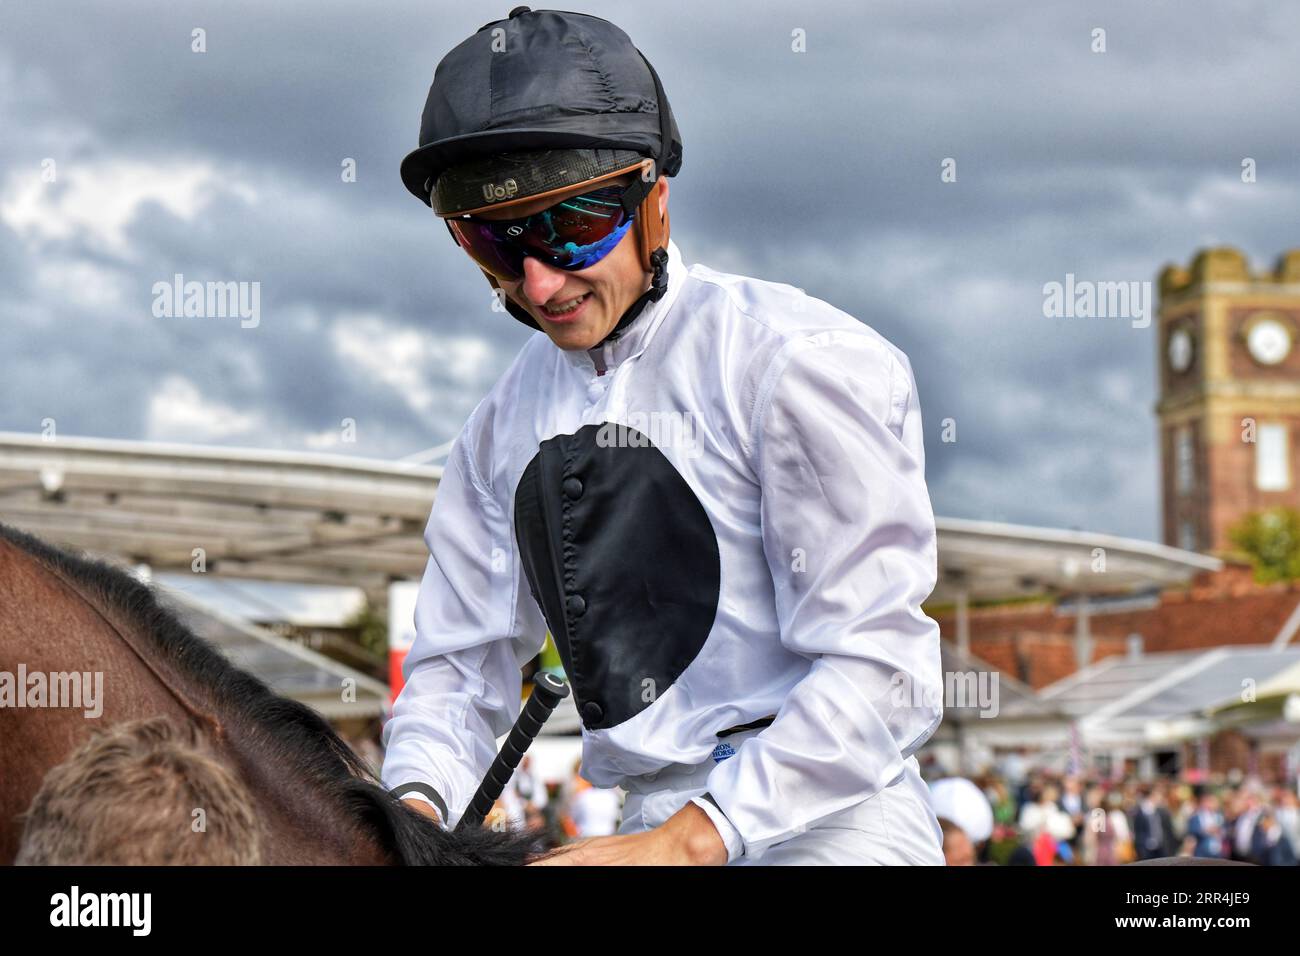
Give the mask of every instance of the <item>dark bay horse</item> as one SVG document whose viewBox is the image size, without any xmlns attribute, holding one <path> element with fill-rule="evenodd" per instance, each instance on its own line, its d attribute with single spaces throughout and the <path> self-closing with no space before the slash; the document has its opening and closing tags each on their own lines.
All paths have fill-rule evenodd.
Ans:
<svg viewBox="0 0 1300 956">
<path fill-rule="evenodd" d="M 451 833 L 407 808 L 383 789 L 355 754 L 314 710 L 278 695 L 185 628 L 157 599 L 153 590 L 124 571 L 59 550 L 0 523 L 0 673 L 37 675 L 102 672 L 102 714 L 88 717 L 81 707 L 0 705 L 0 865 L 13 863 L 21 834 L 20 816 L 28 807 L 46 773 L 98 730 L 119 722 L 158 716 L 197 726 L 220 757 L 239 774 L 252 796 L 262 831 L 263 862 L 270 864 L 412 864 L 435 865 L 521 864 L 529 857 L 530 840 L 526 835 L 481 829 Z"/>
</svg>

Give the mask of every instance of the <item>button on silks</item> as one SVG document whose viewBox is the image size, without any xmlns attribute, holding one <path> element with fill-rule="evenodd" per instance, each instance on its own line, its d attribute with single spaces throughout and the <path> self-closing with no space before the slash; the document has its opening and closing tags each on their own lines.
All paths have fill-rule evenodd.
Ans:
<svg viewBox="0 0 1300 956">
<path fill-rule="evenodd" d="M 581 497 L 583 490 L 583 484 L 580 479 L 574 477 L 570 477 L 565 479 L 562 486 L 565 496 L 571 500 L 576 500 Z"/>
<path fill-rule="evenodd" d="M 604 709 L 600 704 L 594 701 L 588 701 L 582 705 L 582 716 L 585 722 L 589 724 L 594 724 L 600 721 L 604 715 Z"/>
<path fill-rule="evenodd" d="M 566 609 L 571 617 L 577 618 L 580 617 L 585 613 L 586 605 L 584 598 L 578 594 L 571 594 L 566 601 Z"/>
</svg>

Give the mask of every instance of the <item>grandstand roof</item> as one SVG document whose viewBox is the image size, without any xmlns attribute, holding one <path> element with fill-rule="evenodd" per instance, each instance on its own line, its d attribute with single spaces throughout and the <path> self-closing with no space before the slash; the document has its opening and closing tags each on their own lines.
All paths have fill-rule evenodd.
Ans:
<svg viewBox="0 0 1300 956">
<path fill-rule="evenodd" d="M 183 590 L 159 584 L 157 588 L 161 600 L 197 635 L 212 642 L 238 666 L 262 679 L 278 693 L 309 705 L 327 718 L 378 717 L 385 713 L 389 697 L 388 685 L 315 651 L 234 616 L 219 608 L 197 601 Z"/>
<path fill-rule="evenodd" d="M 428 557 L 421 537 L 441 473 L 441 467 L 336 455 L 67 437 L 45 442 L 40 436 L 0 432 L 0 519 L 54 543 L 150 566 L 156 571 L 191 570 L 195 548 L 202 548 L 208 573 L 258 579 L 360 586 L 377 593 L 392 579 L 419 578 Z"/>
<path fill-rule="evenodd" d="M 1089 743 L 1155 743 L 1170 742 L 1215 732 L 1213 713 L 1228 703 L 1242 699 L 1243 690 L 1260 685 L 1300 663 L 1300 646 L 1275 649 L 1267 645 L 1236 645 L 1196 651 L 1181 651 L 1108 657 L 1040 691 L 1039 700 L 1078 720 Z"/>
<path fill-rule="evenodd" d="M 939 582 L 930 600 L 933 604 L 954 601 L 962 591 L 968 600 L 1000 600 L 1046 593 L 1069 594 L 1120 594 L 1184 584 L 1201 571 L 1219 571 L 1223 565 L 1219 559 L 1153 542 L 1107 534 L 940 517 L 936 519 L 938 535 Z"/>
</svg>

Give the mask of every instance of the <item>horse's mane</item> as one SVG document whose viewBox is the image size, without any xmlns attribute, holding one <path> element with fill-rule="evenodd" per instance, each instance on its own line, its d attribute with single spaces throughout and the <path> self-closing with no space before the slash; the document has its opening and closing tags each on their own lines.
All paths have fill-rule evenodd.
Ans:
<svg viewBox="0 0 1300 956">
<path fill-rule="evenodd" d="M 263 681 L 237 667 L 207 641 L 190 631 L 160 602 L 154 589 L 118 567 L 61 550 L 31 535 L 0 523 L 0 537 L 67 579 L 117 613 L 158 651 L 160 658 L 201 687 L 219 710 L 236 714 L 259 735 L 257 747 L 270 756 L 270 765 L 292 766 L 322 798 L 340 807 L 350 819 L 357 819 L 395 859 L 407 865 L 521 864 L 530 850 L 531 837 L 476 828 L 450 833 L 394 799 L 376 780 L 372 772 L 316 710 L 275 693 Z"/>
</svg>

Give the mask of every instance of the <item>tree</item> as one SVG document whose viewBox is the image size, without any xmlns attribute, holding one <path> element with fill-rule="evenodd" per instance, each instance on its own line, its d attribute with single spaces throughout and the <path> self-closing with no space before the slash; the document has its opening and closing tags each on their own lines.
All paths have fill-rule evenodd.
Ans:
<svg viewBox="0 0 1300 956">
<path fill-rule="evenodd" d="M 388 652 L 388 624 L 386 608 L 376 606 L 367 599 L 363 605 L 343 626 L 357 632 L 357 640 L 363 649 L 378 658 L 386 660 Z"/>
<path fill-rule="evenodd" d="M 1247 515 L 1227 532 L 1233 544 L 1244 553 L 1254 567 L 1255 579 L 1262 584 L 1300 579 L 1300 511 L 1287 507 L 1278 507 Z"/>
</svg>

